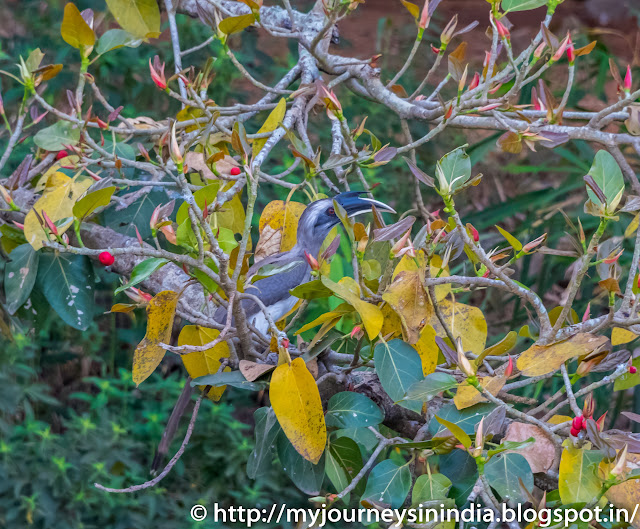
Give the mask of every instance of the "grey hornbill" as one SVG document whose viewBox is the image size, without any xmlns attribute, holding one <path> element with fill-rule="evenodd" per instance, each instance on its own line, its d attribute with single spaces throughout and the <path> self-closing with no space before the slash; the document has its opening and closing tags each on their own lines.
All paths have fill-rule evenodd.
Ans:
<svg viewBox="0 0 640 529">
<path fill-rule="evenodd" d="M 311 274 L 311 267 L 305 256 L 305 251 L 316 259 L 324 241 L 331 230 L 341 222 L 334 208 L 334 200 L 343 208 L 349 217 L 368 212 L 375 206 L 379 209 L 396 213 L 391 207 L 379 201 L 362 196 L 365 192 L 353 191 L 339 194 L 331 198 L 322 199 L 312 202 L 304 211 L 298 222 L 296 245 L 292 249 L 262 259 L 251 267 L 247 275 L 248 280 L 266 266 L 283 269 L 282 273 L 268 276 L 258 280 L 254 284 L 246 283 L 245 292 L 256 296 L 265 306 L 274 322 L 278 321 L 292 309 L 298 300 L 289 293 L 292 289 L 310 280 Z M 245 298 L 241 302 L 248 321 L 264 334 L 268 334 L 269 326 L 262 309 L 254 300 Z M 225 321 L 227 308 L 219 308 L 214 317 L 220 323 Z"/>
<path fill-rule="evenodd" d="M 299 285 L 309 281 L 311 276 L 311 267 L 306 257 L 305 252 L 316 258 L 324 241 L 332 229 L 341 222 L 335 210 L 334 200 L 344 209 L 348 217 L 372 211 L 373 206 L 381 210 L 396 213 L 391 207 L 379 201 L 362 196 L 367 192 L 352 191 L 339 194 L 331 198 L 321 199 L 309 204 L 299 219 L 297 231 L 297 242 L 291 250 L 266 257 L 253 265 L 247 273 L 248 282 L 245 291 L 257 297 L 264 305 L 273 321 L 278 321 L 292 309 L 298 300 L 289 293 Z M 191 387 L 188 379 L 185 387 L 170 417 L 155 456 L 151 469 L 154 474 L 167 451 L 172 438 L 177 428 L 178 423 L 190 400 Z M 240 300 L 248 321 L 264 334 L 268 334 L 269 325 L 261 306 L 250 298 L 245 298 Z M 282 268 L 283 272 L 268 276 L 251 283 L 249 279 L 266 266 L 272 266 L 277 269 Z M 220 307 L 213 318 L 219 323 L 223 323 L 227 317 L 227 308 Z"/>
</svg>

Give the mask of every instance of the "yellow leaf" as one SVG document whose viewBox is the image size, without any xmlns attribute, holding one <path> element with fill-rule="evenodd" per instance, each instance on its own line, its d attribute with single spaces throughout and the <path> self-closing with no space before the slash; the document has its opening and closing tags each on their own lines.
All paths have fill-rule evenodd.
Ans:
<svg viewBox="0 0 640 529">
<path fill-rule="evenodd" d="M 454 403 L 459 411 L 480 402 L 487 402 L 487 399 L 474 387 L 465 382 L 459 384 L 454 400 Z M 499 376 L 483 377 L 479 378 L 480 385 L 487 390 L 493 395 L 496 396 L 502 389 L 506 382 L 506 378 Z"/>
<path fill-rule="evenodd" d="M 417 270 L 416 259 L 423 270 L 426 267 L 424 250 L 420 250 L 417 254 L 415 259 L 408 256 L 404 256 L 397 265 L 392 275 L 393 280 L 402 270 L 408 270 L 412 271 Z M 442 260 L 440 256 L 435 255 L 431 258 L 430 267 L 430 271 L 431 277 L 446 277 L 450 276 L 448 267 L 442 267 Z M 440 301 L 446 298 L 451 291 L 451 284 L 444 284 L 435 286 L 436 301 Z"/>
<path fill-rule="evenodd" d="M 181 355 L 181 358 L 185 367 L 191 378 L 195 378 L 219 372 L 220 362 L 223 358 L 229 357 L 230 353 L 228 345 L 226 341 L 222 341 L 213 347 L 201 352 L 194 352 Z M 217 330 L 195 325 L 188 325 L 183 327 L 178 338 L 178 346 L 189 345 L 200 346 L 205 345 L 215 340 L 221 333 Z M 227 387 L 225 386 L 211 388 L 208 394 L 209 398 L 214 401 L 218 401 Z M 225 367 L 223 371 L 230 371 L 230 367 Z M 204 390 L 204 385 L 199 387 Z"/>
<path fill-rule="evenodd" d="M 619 509 L 625 509 L 630 515 L 640 502 L 640 487 L 638 487 L 637 479 L 631 479 L 621 484 L 611 487 L 606 494 L 606 498 Z M 632 453 L 627 453 L 627 470 L 640 468 L 640 455 Z M 640 518 L 636 515 L 633 519 L 631 524 L 633 527 L 640 528 Z"/>
<path fill-rule="evenodd" d="M 367 334 L 370 339 L 377 337 L 382 328 L 384 318 L 379 307 L 360 299 L 360 287 L 352 277 L 344 277 L 337 283 L 322 275 L 321 279 L 323 284 L 328 288 L 338 297 L 353 306 L 360 316 L 363 322 Z"/>
<path fill-rule="evenodd" d="M 280 425 L 288 439 L 301 456 L 312 463 L 317 464 L 324 450 L 326 443 L 326 428 L 320 395 L 315 381 L 302 358 L 297 357 L 290 364 L 284 363 L 276 367 L 271 378 L 270 389 L 270 398 L 272 406 Z"/>
<path fill-rule="evenodd" d="M 387 288 L 382 297 L 384 301 L 390 304 L 401 319 L 408 343 L 414 344 L 419 340 L 420 332 L 433 315 L 433 308 L 427 292 L 424 287 L 424 271 L 417 270 L 404 270 L 398 273 L 393 281 Z"/>
<path fill-rule="evenodd" d="M 271 112 L 262 126 L 259 130 L 258 134 L 275 131 L 280 125 L 285 116 L 286 110 L 286 102 L 285 98 L 281 98 L 277 105 Z M 254 157 L 260 152 L 266 143 L 268 138 L 265 137 L 254 140 L 252 149 Z"/>
<path fill-rule="evenodd" d="M 387 340 L 390 340 L 399 336 L 402 334 L 402 323 L 400 318 L 390 305 L 388 303 L 384 303 L 381 308 L 382 313 L 384 318 L 384 322 L 381 331 L 382 336 Z"/>
<path fill-rule="evenodd" d="M 625 238 L 631 237 L 636 231 L 637 230 L 640 223 L 640 213 L 637 213 L 631 221 L 625 230 L 624 235 Z"/>
<path fill-rule="evenodd" d="M 553 415 L 547 422 L 550 424 L 554 425 L 561 424 L 567 422 L 572 421 L 572 417 L 560 415 Z"/>
<path fill-rule="evenodd" d="M 322 314 L 312 321 L 306 324 L 296 331 L 295 336 L 334 319 L 339 319 L 345 314 L 353 312 L 353 307 L 348 304 L 341 304 L 332 311 L 328 312 Z"/>
<path fill-rule="evenodd" d="M 178 293 L 171 291 L 162 291 L 149 301 L 146 309 L 148 318 L 146 334 L 134 352 L 133 363 L 133 381 L 138 385 L 152 374 L 163 358 L 166 351 L 158 344 L 163 343 L 167 344 L 170 340 L 176 307 L 179 297 Z"/>
<path fill-rule="evenodd" d="M 260 218 L 259 225 L 260 238 L 256 247 L 253 261 L 257 262 L 263 258 L 276 253 L 290 250 L 295 244 L 297 240 L 297 232 L 298 222 L 306 206 L 298 202 L 276 200 L 269 203 L 264 209 Z"/>
<path fill-rule="evenodd" d="M 159 8 L 156 0 L 106 0 L 107 5 L 112 14 L 123 29 L 137 38 L 157 38 L 160 34 L 160 27 L 161 21 Z"/>
<path fill-rule="evenodd" d="M 81 49 L 93 47 L 95 41 L 95 34 L 93 30 L 84 19 L 76 6 L 72 3 L 65 4 L 63 20 L 61 26 L 61 35 L 64 41 L 73 47 L 80 50 L 83 54 L 87 53 Z"/>
<path fill-rule="evenodd" d="M 228 17 L 224 19 L 219 23 L 218 28 L 223 34 L 229 35 L 243 30 L 255 22 L 255 16 L 252 14 L 246 14 L 232 17 Z"/>
<path fill-rule="evenodd" d="M 447 298 L 439 303 L 440 309 L 454 337 L 460 337 L 465 351 L 469 351 L 476 355 L 480 355 L 484 351 L 487 337 L 487 323 L 481 310 L 476 307 L 460 303 L 455 303 Z M 437 317 L 433 315 L 429 323 L 434 327 L 441 338 L 446 339 L 447 336 Z"/>
<path fill-rule="evenodd" d="M 26 240 L 36 251 L 43 247 L 42 241 L 47 240 L 47 236 L 38 219 L 35 212 L 41 216 L 44 210 L 49 217 L 54 223 L 69 217 L 69 221 L 58 227 L 58 231 L 61 235 L 72 223 L 73 207 L 76 200 L 88 189 L 92 181 L 88 179 L 81 180 L 73 179 L 60 172 L 56 172 L 49 177 L 42 195 L 33 206 L 32 210 L 27 213 L 24 224 L 24 232 Z"/>
<path fill-rule="evenodd" d="M 414 345 L 415 348 L 421 359 L 423 375 L 426 376 L 434 372 L 438 362 L 440 351 L 435 342 L 436 332 L 434 328 L 430 325 L 426 325 L 420 333 L 419 339 Z"/>
<path fill-rule="evenodd" d="M 487 356 L 498 356 L 508 353 L 517 343 L 518 334 L 514 331 L 510 331 L 501 341 L 486 349 L 476 358 L 475 363 L 479 366 Z"/>
<path fill-rule="evenodd" d="M 496 227 L 501 234 L 508 242 L 515 251 L 519 252 L 523 247 L 522 243 L 511 234 L 499 226 L 496 225 Z"/>
<path fill-rule="evenodd" d="M 413 17 L 413 18 L 417 20 L 420 16 L 420 9 L 417 5 L 406 0 L 401 0 L 401 2 Z"/>
<path fill-rule="evenodd" d="M 614 327 L 612 331 L 611 342 L 613 346 L 625 344 L 629 343 L 638 338 L 638 335 L 626 329 Z"/>
<path fill-rule="evenodd" d="M 559 469 L 559 491 L 562 504 L 581 503 L 587 503 L 596 498 L 601 489 L 602 483 L 596 474 L 598 465 L 602 458 L 601 453 L 583 448 L 575 448 L 568 438 L 564 444 L 565 448 L 562 453 Z"/>
<path fill-rule="evenodd" d="M 543 375 L 556 371 L 567 360 L 590 353 L 598 348 L 604 348 L 608 341 L 606 337 L 598 336 L 588 333 L 579 333 L 564 341 L 548 346 L 544 346 L 534 345 L 521 354 L 517 362 L 517 367 L 524 375 L 529 377 Z"/>
<path fill-rule="evenodd" d="M 83 219 L 90 214 L 94 212 L 97 208 L 105 206 L 109 204 L 111 197 L 116 189 L 115 185 L 96 190 L 85 195 L 74 204 L 72 211 L 75 218 L 79 219 Z"/>
</svg>

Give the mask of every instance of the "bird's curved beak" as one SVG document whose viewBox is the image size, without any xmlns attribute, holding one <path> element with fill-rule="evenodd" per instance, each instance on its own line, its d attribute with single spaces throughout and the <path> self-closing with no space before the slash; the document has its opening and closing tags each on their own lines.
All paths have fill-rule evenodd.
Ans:
<svg viewBox="0 0 640 529">
<path fill-rule="evenodd" d="M 396 213 L 396 211 L 385 203 L 360 195 L 367 193 L 363 192 L 348 192 L 337 195 L 335 199 L 344 209 L 347 213 L 348 217 L 352 217 L 359 214 L 369 212 L 371 211 L 373 206 L 383 211 L 388 211 L 392 213 Z"/>
</svg>

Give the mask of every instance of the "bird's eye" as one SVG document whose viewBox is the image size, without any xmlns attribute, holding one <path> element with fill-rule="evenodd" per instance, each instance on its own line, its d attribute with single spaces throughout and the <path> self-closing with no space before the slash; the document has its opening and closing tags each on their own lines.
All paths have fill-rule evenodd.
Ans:
<svg viewBox="0 0 640 529">
<path fill-rule="evenodd" d="M 333 207 L 331 207 L 326 210 L 326 214 L 327 214 L 331 216 L 335 215 L 335 211 Z"/>
</svg>

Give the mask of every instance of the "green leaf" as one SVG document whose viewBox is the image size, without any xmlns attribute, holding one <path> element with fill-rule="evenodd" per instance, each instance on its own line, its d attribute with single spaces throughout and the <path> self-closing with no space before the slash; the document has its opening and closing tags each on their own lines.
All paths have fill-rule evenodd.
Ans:
<svg viewBox="0 0 640 529">
<path fill-rule="evenodd" d="M 428 473 L 419 476 L 416 480 L 412 492 L 412 506 L 416 506 L 422 503 L 435 500 L 439 500 L 447 498 L 448 493 L 452 485 L 451 480 L 442 474 L 438 473 Z"/>
<path fill-rule="evenodd" d="M 66 43 L 77 49 L 81 50 L 84 48 L 88 48 L 94 45 L 96 37 L 94 32 L 84 19 L 76 6 L 72 3 L 66 3 L 64 10 L 63 20 L 61 26 L 61 36 Z"/>
<path fill-rule="evenodd" d="M 606 208 L 611 212 L 616 208 L 620 201 L 624 190 L 624 178 L 621 170 L 618 164 L 612 155 L 607 150 L 601 150 L 596 153 L 594 161 L 588 173 L 602 191 L 606 199 Z M 589 186 L 587 186 L 587 193 L 591 201 L 595 204 L 601 204 L 601 201 Z"/>
<path fill-rule="evenodd" d="M 39 262 L 36 283 L 38 289 L 42 292 L 52 308 L 70 326 L 80 330 L 87 330 L 92 320 L 94 309 L 94 276 L 93 269 L 89 260 L 86 256 L 46 252 L 41 254 Z"/>
<path fill-rule="evenodd" d="M 116 28 L 108 30 L 99 38 L 95 50 L 97 54 L 101 55 L 107 52 L 119 48 L 124 47 L 137 48 L 142 42 L 142 40 L 121 29 Z"/>
<path fill-rule="evenodd" d="M 64 149 L 69 145 L 76 145 L 80 138 L 80 130 L 73 123 L 65 121 L 60 121 L 52 125 L 37 132 L 33 138 L 36 145 L 41 148 L 48 151 L 59 151 Z"/>
<path fill-rule="evenodd" d="M 534 9 L 542 6 L 547 5 L 548 0 L 502 0 L 501 6 L 505 13 L 516 11 L 521 11 Z"/>
<path fill-rule="evenodd" d="M 435 372 L 416 382 L 410 387 L 404 397 L 405 400 L 412 400 L 425 402 L 430 400 L 435 396 L 443 391 L 456 387 L 458 383 L 454 377 L 445 373 Z"/>
<path fill-rule="evenodd" d="M 353 428 L 373 426 L 381 423 L 383 419 L 383 414 L 379 407 L 369 398 L 361 394 L 355 392 L 345 391 L 333 395 L 329 401 L 328 406 L 328 410 L 325 418 L 327 426 L 333 426 L 339 428 Z"/>
<path fill-rule="evenodd" d="M 310 300 L 320 298 L 326 298 L 332 296 L 333 292 L 323 284 L 321 280 L 317 279 L 300 285 L 290 291 L 291 295 L 298 298 Z"/>
<path fill-rule="evenodd" d="M 293 482 L 300 490 L 309 495 L 314 496 L 319 494 L 321 489 L 325 471 L 325 454 L 323 454 L 318 463 L 315 465 L 305 459 L 300 455 L 282 432 L 278 437 L 277 442 L 277 452 L 283 469 Z"/>
<path fill-rule="evenodd" d="M 464 447 L 468 449 L 472 443 L 470 438 L 468 434 L 464 432 L 462 428 L 456 424 L 441 418 L 442 417 L 435 416 L 435 419 L 442 425 L 446 427 L 457 440 L 461 442 Z"/>
<path fill-rule="evenodd" d="M 465 505 L 468 497 L 478 479 L 478 474 L 476 461 L 466 451 L 460 450 L 453 450 L 452 452 L 439 456 L 439 463 L 440 471 L 453 482 L 448 496 L 454 498 L 458 507 Z"/>
<path fill-rule="evenodd" d="M 248 381 L 240 371 L 228 371 L 197 377 L 191 381 L 191 386 L 193 387 L 201 385 L 206 386 L 218 387 L 227 385 L 241 389 L 252 391 L 259 391 L 266 388 L 268 386 L 268 382 L 264 381 L 256 381 L 252 382 Z"/>
<path fill-rule="evenodd" d="M 338 493 L 346 488 L 360 471 L 363 465 L 360 449 L 355 441 L 347 437 L 340 437 L 330 442 L 327 450 L 325 471 L 329 479 Z M 346 495 L 343 500 L 348 504 L 350 495 Z"/>
<path fill-rule="evenodd" d="M 151 275 L 169 262 L 169 260 L 165 258 L 149 258 L 137 264 L 132 271 L 129 282 L 117 288 L 114 293 L 117 294 L 148 279 Z"/>
<path fill-rule="evenodd" d="M 418 412 L 422 409 L 422 402 L 416 401 L 407 401 L 403 400 L 410 387 L 415 383 L 423 378 L 421 358 L 413 347 L 403 341 L 395 339 L 387 343 L 381 342 L 376 345 L 374 352 L 374 360 L 377 373 L 383 388 L 392 400 L 409 409 Z"/>
<path fill-rule="evenodd" d="M 259 268 L 255 275 L 251 276 L 251 283 L 255 283 L 255 282 L 265 278 L 270 277 L 277 274 L 286 273 L 295 268 L 304 264 L 304 261 L 291 261 L 288 263 L 279 263 L 267 264 Z"/>
<path fill-rule="evenodd" d="M 234 33 L 239 32 L 252 25 L 255 21 L 255 16 L 252 14 L 245 14 L 239 16 L 229 17 L 225 18 L 219 23 L 218 28 L 223 34 L 229 35 Z"/>
<path fill-rule="evenodd" d="M 489 458 L 495 455 L 506 451 L 517 450 L 529 446 L 535 442 L 535 437 L 530 437 L 523 441 L 503 441 L 497 448 L 486 451 Z"/>
<path fill-rule="evenodd" d="M 463 147 L 459 147 L 444 156 L 437 162 L 436 169 L 436 173 L 439 183 L 439 189 L 441 193 L 452 194 L 455 190 L 464 185 L 471 176 L 471 162 Z"/>
<path fill-rule="evenodd" d="M 158 4 L 156 0 L 106 0 L 107 5 L 120 26 L 126 31 L 135 37 L 140 39 L 145 38 L 157 38 L 160 34 L 160 29 L 161 19 Z"/>
<path fill-rule="evenodd" d="M 361 447 L 361 451 L 365 452 L 374 450 L 379 442 L 375 434 L 368 428 L 350 428 L 346 429 L 336 430 L 333 435 L 336 438 L 348 437 L 354 441 Z"/>
<path fill-rule="evenodd" d="M 88 193 L 74 204 L 73 209 L 73 214 L 75 218 L 81 220 L 94 212 L 97 208 L 105 206 L 109 204 L 111 197 L 116 190 L 116 186 L 110 186 Z"/>
<path fill-rule="evenodd" d="M 640 384 L 640 357 L 636 357 L 632 362 L 632 366 L 636 367 L 637 372 L 634 374 L 629 373 L 628 371 L 624 374 L 616 379 L 614 383 L 614 391 L 625 390 L 632 388 Z"/>
<path fill-rule="evenodd" d="M 439 417 L 457 425 L 461 428 L 468 434 L 474 434 L 476 426 L 482 418 L 488 416 L 491 412 L 495 410 L 496 406 L 490 403 L 479 403 L 459 411 L 453 403 L 452 403 L 442 407 L 438 412 Z M 443 429 L 439 423 L 433 418 L 429 425 L 429 432 L 435 437 Z"/>
<path fill-rule="evenodd" d="M 486 463 L 484 471 L 488 481 L 493 489 L 500 495 L 503 500 L 510 499 L 517 503 L 526 503 L 527 497 L 521 488 L 519 480 L 521 479 L 528 491 L 533 490 L 533 475 L 528 462 L 522 455 L 514 453 L 506 453 L 495 456 Z"/>
<path fill-rule="evenodd" d="M 165 193 L 160 191 L 152 191 L 134 202 L 125 209 L 117 211 L 113 208 L 106 209 L 103 215 L 104 219 L 104 223 L 116 231 L 131 237 L 136 237 L 136 226 L 143 239 L 147 239 L 151 234 L 149 220 L 156 206 L 165 202 L 167 197 Z"/>
<path fill-rule="evenodd" d="M 254 479 L 265 474 L 269 470 L 273 454 L 273 447 L 277 436 L 281 429 L 274 412 L 271 407 L 263 407 L 258 409 L 254 413 L 254 418 L 255 426 L 254 430 L 255 442 L 254 448 L 249 457 L 246 470 L 249 478 Z"/>
<path fill-rule="evenodd" d="M 508 242 L 515 251 L 518 252 L 522 250 L 523 246 L 521 242 L 511 234 L 499 226 L 497 224 L 496 227 L 501 234 Z"/>
<path fill-rule="evenodd" d="M 10 261 L 5 265 L 4 285 L 7 311 L 12 315 L 26 302 L 30 295 L 36 280 L 40 254 L 34 250 L 30 244 L 23 244 L 14 248 L 10 255 Z"/>
<path fill-rule="evenodd" d="M 411 483 L 411 473 L 407 464 L 400 464 L 393 460 L 388 459 L 375 466 L 370 473 L 362 500 L 371 500 L 380 503 L 384 503 L 389 505 L 393 508 L 399 508 L 403 503 L 409 491 Z"/>
</svg>

